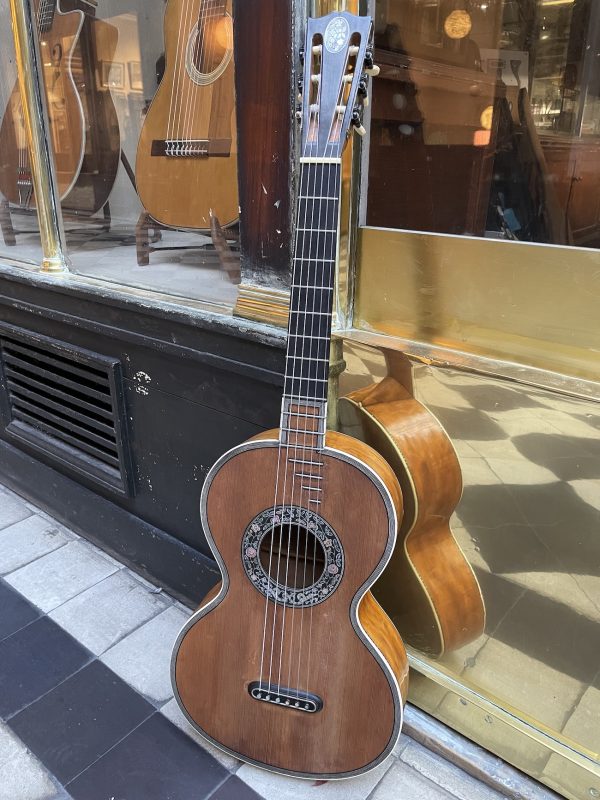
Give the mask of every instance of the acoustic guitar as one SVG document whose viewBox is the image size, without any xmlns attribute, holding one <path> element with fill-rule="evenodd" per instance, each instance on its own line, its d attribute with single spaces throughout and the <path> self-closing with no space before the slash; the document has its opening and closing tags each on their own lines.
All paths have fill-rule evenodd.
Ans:
<svg viewBox="0 0 600 800">
<path fill-rule="evenodd" d="M 177 637 L 172 660 L 173 691 L 186 717 L 207 739 L 235 757 L 277 772 L 312 778 L 340 778 L 360 774 L 380 764 L 391 752 L 399 736 L 407 681 L 407 659 L 400 636 L 369 591 L 391 556 L 403 503 L 397 479 L 382 457 L 364 443 L 325 429 L 333 290 L 338 238 L 342 150 L 351 124 L 360 125 L 360 112 L 355 106 L 359 85 L 368 82 L 364 69 L 372 70 L 371 18 L 339 13 L 308 21 L 304 69 L 300 174 L 285 376 L 280 428 L 263 433 L 225 453 L 209 471 L 201 495 L 202 526 L 223 575 L 219 589 L 190 619 Z"/>
<path fill-rule="evenodd" d="M 61 12 L 57 0 L 40 0 L 36 14 L 49 123 L 48 133 L 54 153 L 58 194 L 64 209 L 87 215 L 93 214 L 105 205 L 116 178 L 120 153 L 120 141 L 117 115 L 108 88 L 100 86 L 95 78 L 96 58 L 112 60 L 117 45 L 117 33 L 114 27 L 78 9 Z M 28 144 L 24 121 L 21 95 L 17 82 L 10 96 L 0 129 L 0 191 L 8 201 L 25 208 L 35 205 Z M 86 1 L 85 7 L 93 5 Z"/>
<path fill-rule="evenodd" d="M 413 397 L 410 361 L 401 353 L 387 351 L 386 358 L 389 375 L 380 382 L 354 392 L 339 400 L 338 409 L 342 429 L 359 437 L 379 452 L 393 468 L 400 484 L 404 500 L 404 515 L 399 528 L 399 540 L 388 568 L 374 589 L 375 595 L 391 617 L 406 643 L 431 656 L 439 657 L 476 639 L 483 633 L 485 622 L 485 606 L 478 582 L 450 527 L 450 518 L 461 497 L 462 477 L 459 461 L 448 435 L 436 417 Z"/>
<path fill-rule="evenodd" d="M 168 0 L 164 23 L 165 51 L 165 73 L 145 118 L 138 145 L 136 164 L 136 185 L 142 203 L 152 218 L 168 226 L 209 230 L 214 215 L 224 227 L 238 219 L 237 160 L 234 82 L 232 0 Z"/>
</svg>

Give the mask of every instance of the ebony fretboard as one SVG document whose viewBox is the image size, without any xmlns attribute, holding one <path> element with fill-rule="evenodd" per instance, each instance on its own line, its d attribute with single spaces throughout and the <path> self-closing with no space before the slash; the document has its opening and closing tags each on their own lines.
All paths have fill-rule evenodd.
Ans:
<svg viewBox="0 0 600 800">
<path fill-rule="evenodd" d="M 295 243 L 290 304 L 282 428 L 284 434 L 290 430 L 319 431 L 319 437 L 313 436 L 314 444 L 321 444 L 325 426 L 325 407 L 327 396 L 331 326 L 337 252 L 341 170 L 339 162 L 313 163 L 301 163 Z"/>
</svg>

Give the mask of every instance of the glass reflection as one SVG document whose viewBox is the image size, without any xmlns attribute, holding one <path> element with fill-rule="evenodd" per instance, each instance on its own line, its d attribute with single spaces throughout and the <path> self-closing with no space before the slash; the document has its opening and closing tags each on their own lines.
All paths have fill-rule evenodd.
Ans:
<svg viewBox="0 0 600 800">
<path fill-rule="evenodd" d="M 36 0 L 33 6 L 42 59 L 51 139 L 69 254 L 74 271 L 98 278 L 231 307 L 235 302 L 240 275 L 237 178 L 237 132 L 235 123 L 232 0 L 135 0 L 123 11 L 122 3 L 109 0 L 98 5 L 97 0 Z M 13 96 L 7 137 L 0 139 L 0 148 L 18 153 L 0 168 L 0 188 L 9 202 L 11 214 L 22 215 L 35 205 L 29 177 L 27 141 L 19 135 L 18 92 Z M 10 32 L 8 2 L 2 1 L 2 37 Z"/>
<path fill-rule="evenodd" d="M 404 386 L 406 397 L 415 399 L 443 425 L 458 455 L 464 484 L 462 496 L 451 519 L 452 533 L 473 569 L 485 603 L 485 630 L 457 648 L 449 648 L 434 662 L 431 650 L 419 649 L 429 663 L 440 668 L 464 684 L 595 761 L 600 762 L 600 664 L 600 411 L 597 403 L 491 377 L 415 363 L 394 375 Z M 505 726 L 496 726 L 478 710 L 453 693 L 415 676 L 410 688 L 413 701 L 530 772 L 564 791 L 570 780 L 543 745 L 532 742 L 525 749 Z M 393 413 L 396 400 L 390 398 L 390 362 L 404 356 L 355 343 L 344 342 L 345 371 L 340 377 L 339 395 L 361 400 L 369 409 L 368 392 L 379 386 L 379 420 L 383 421 L 381 404 L 387 405 L 386 428 L 397 436 L 402 427 L 409 440 L 422 443 L 424 418 Z M 438 473 L 442 463 L 432 457 L 432 449 L 421 449 L 422 470 L 428 470 L 426 501 L 434 504 L 448 487 Z M 343 400 L 339 404 L 341 430 L 369 439 L 345 412 Z M 398 595 L 380 599 L 403 631 Z M 385 577 L 388 584 L 401 577 L 391 564 Z M 390 458 L 379 440 L 371 438 L 370 443 Z M 446 573 L 445 579 L 451 586 L 456 576 Z M 571 784 L 567 796 L 580 796 Z M 434 547 L 430 557 L 439 567 Z"/>
<path fill-rule="evenodd" d="M 600 5 L 590 0 L 387 0 L 375 4 L 377 58 L 383 72 L 374 82 L 366 210 L 367 225 L 492 238 L 594 247 L 600 246 L 600 196 L 595 188 L 600 170 Z"/>
<path fill-rule="evenodd" d="M 9 0 L 0 0 L 0 97 L 0 254 L 12 259 L 28 261 L 39 266 L 42 255 L 36 211 L 32 201 L 32 189 L 30 177 L 27 138 L 18 86 L 14 44 L 10 22 Z"/>
</svg>

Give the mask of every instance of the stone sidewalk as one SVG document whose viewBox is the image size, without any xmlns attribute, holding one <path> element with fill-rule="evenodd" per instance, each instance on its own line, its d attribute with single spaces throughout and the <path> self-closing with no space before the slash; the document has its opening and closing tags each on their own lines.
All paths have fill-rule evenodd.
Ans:
<svg viewBox="0 0 600 800">
<path fill-rule="evenodd" d="M 213 748 L 191 729 L 173 700 L 169 676 L 170 653 L 175 637 L 190 610 L 9 490 L 0 487 L 0 800 L 236 800 L 300 800 L 311 798 L 361 800 L 497 800 L 509 796 L 493 790 L 404 734 L 391 758 L 370 773 L 348 781 L 313 782 L 282 777 L 245 765 Z"/>
</svg>

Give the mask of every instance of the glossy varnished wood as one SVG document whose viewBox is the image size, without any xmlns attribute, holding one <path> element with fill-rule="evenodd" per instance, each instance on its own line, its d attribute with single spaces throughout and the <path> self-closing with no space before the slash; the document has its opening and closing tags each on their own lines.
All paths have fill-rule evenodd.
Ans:
<svg viewBox="0 0 600 800">
<path fill-rule="evenodd" d="M 165 57 L 165 73 L 146 116 L 139 139 L 136 161 L 136 185 L 142 203 L 152 217 L 165 225 L 209 230 L 211 226 L 211 215 L 216 216 L 221 226 L 229 225 L 238 218 L 237 158 L 237 136 L 235 116 L 234 62 L 233 57 L 224 72 L 209 85 L 198 85 L 192 81 L 187 71 L 178 43 L 187 42 L 194 26 L 199 20 L 202 0 L 168 0 L 164 21 Z M 191 158 L 180 158 L 151 155 L 153 141 L 169 139 L 223 139 L 231 142 L 231 155 Z M 227 9 L 231 14 L 232 1 L 228 0 Z"/>
<path fill-rule="evenodd" d="M 273 505 L 279 449 L 271 431 L 222 463 L 214 475 L 206 499 L 206 517 L 214 545 L 226 569 L 225 588 L 215 606 L 205 606 L 192 619 L 174 652 L 174 677 L 181 705 L 199 729 L 226 749 L 250 761 L 293 774 L 339 776 L 373 767 L 392 747 L 398 731 L 402 706 L 396 685 L 406 688 L 407 658 L 399 636 L 376 602 L 366 593 L 357 612 L 357 601 L 391 545 L 390 514 L 382 493 L 352 459 L 359 457 L 389 488 L 389 497 L 401 516 L 401 497 L 397 480 L 384 460 L 365 444 L 339 434 L 328 434 L 326 450 L 322 452 L 323 499 L 318 511 L 340 536 L 345 556 L 344 576 L 333 594 L 311 609 L 286 609 L 267 602 L 244 573 L 241 557 L 241 535 L 256 514 Z M 249 682 L 270 679 L 275 682 L 291 688 L 307 689 L 323 698 L 323 708 L 314 715 L 258 702 L 247 693 Z M 294 502 L 289 483 L 283 502 Z M 266 656 L 261 660 L 264 630 Z M 295 457 L 302 457 L 303 450 L 296 448 Z M 349 461 L 337 457 L 340 450 Z"/>
<path fill-rule="evenodd" d="M 452 534 L 450 518 L 460 499 L 462 488 L 461 470 L 454 448 L 439 421 L 394 377 L 389 376 L 379 383 L 353 393 L 339 402 L 345 429 L 350 430 L 353 424 L 368 443 L 384 456 L 396 473 L 402 489 L 405 511 L 395 552 L 385 572 L 374 587 L 375 595 L 392 618 L 406 642 L 424 652 L 438 657 L 475 639 L 484 631 L 485 609 L 479 585 L 472 569 Z"/>
</svg>

